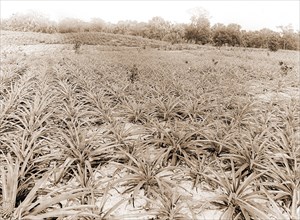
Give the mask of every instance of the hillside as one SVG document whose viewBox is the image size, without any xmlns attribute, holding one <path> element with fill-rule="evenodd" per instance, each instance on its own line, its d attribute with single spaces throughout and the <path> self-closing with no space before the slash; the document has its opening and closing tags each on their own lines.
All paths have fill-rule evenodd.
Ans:
<svg viewBox="0 0 300 220">
<path fill-rule="evenodd" d="M 1 30 L 1 45 L 22 45 L 42 44 L 40 43 L 49 44 L 72 44 L 79 41 L 85 44 L 94 45 L 120 46 L 137 47 L 141 47 L 145 46 L 152 47 L 157 47 L 170 44 L 165 42 L 127 35 L 114 34 L 94 32 L 72 33 L 60 34 L 62 33 L 50 34 L 31 32 L 23 32 L 5 31 Z"/>
</svg>

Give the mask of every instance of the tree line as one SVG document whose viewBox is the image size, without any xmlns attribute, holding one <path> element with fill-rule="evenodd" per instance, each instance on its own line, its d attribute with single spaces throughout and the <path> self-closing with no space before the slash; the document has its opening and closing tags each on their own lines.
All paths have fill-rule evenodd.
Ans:
<svg viewBox="0 0 300 220">
<path fill-rule="evenodd" d="M 202 11 L 196 14 L 191 17 L 190 23 L 173 23 L 157 16 L 146 22 L 140 22 L 127 20 L 119 22 L 115 24 L 107 22 L 99 18 L 92 19 L 88 22 L 72 18 L 66 18 L 58 22 L 55 22 L 44 16 L 37 13 L 21 14 L 15 14 L 8 18 L 1 20 L 1 30 L 26 31 L 46 33 L 65 33 L 88 32 L 101 32 L 139 36 L 146 38 L 171 42 L 172 44 L 181 43 L 209 44 L 219 47 L 224 46 L 251 47 L 252 48 L 268 48 L 273 51 L 280 49 L 293 50 L 300 50 L 300 45 L 299 41 L 300 37 L 300 32 L 295 32 L 290 25 L 278 27 L 279 31 L 274 31 L 266 28 L 255 31 L 244 31 L 240 25 L 234 23 L 226 25 L 219 23 L 211 25 L 208 14 Z"/>
</svg>

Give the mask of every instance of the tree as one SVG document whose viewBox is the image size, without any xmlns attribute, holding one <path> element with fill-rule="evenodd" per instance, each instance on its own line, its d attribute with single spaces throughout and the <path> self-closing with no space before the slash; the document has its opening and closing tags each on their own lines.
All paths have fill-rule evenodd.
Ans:
<svg viewBox="0 0 300 220">
<path fill-rule="evenodd" d="M 234 46 L 240 46 L 241 44 L 241 26 L 237 24 L 232 23 L 228 25 L 227 26 L 226 28 L 227 34 L 229 37 L 229 45 Z"/>
<path fill-rule="evenodd" d="M 274 35 L 271 35 L 268 41 L 268 48 L 270 51 L 274 51 L 274 52 L 278 50 L 280 46 L 279 41 L 280 43 L 279 39 L 280 40 L 279 36 L 276 34 L 272 34 Z"/>
<path fill-rule="evenodd" d="M 268 46 L 268 44 L 266 40 L 265 42 L 265 37 L 262 33 L 261 31 L 242 31 L 241 34 L 241 43 L 244 47 L 261 48 L 267 48 Z"/>
<path fill-rule="evenodd" d="M 129 29 L 129 22 L 127 21 L 119 21 L 115 26 L 113 32 L 113 33 L 118 34 L 127 34 Z"/>
<path fill-rule="evenodd" d="M 99 18 L 92 18 L 90 22 L 89 28 L 90 26 L 90 31 L 96 32 L 100 32 L 104 30 L 106 26 L 106 22 L 103 20 Z"/>
<path fill-rule="evenodd" d="M 214 44 L 214 45 L 219 47 L 229 43 L 230 41 L 230 36 L 229 36 L 225 25 L 220 23 L 216 23 L 212 28 L 212 40 Z"/>
<path fill-rule="evenodd" d="M 157 17 L 153 17 L 148 23 L 148 37 L 151 38 L 159 40 L 162 40 L 164 37 L 169 31 L 171 24 L 170 26 L 170 22 L 166 21 L 161 17 L 155 16 Z"/>
<path fill-rule="evenodd" d="M 280 33 L 281 37 L 280 45 L 282 49 L 293 50 L 297 49 L 297 41 L 299 41 L 299 39 L 296 33 L 295 33 L 293 28 L 291 24 L 290 24 L 286 26 L 277 26 L 279 27 L 276 27 L 280 29 Z"/>
<path fill-rule="evenodd" d="M 212 28 L 212 37 L 213 43 L 217 46 L 227 45 L 234 46 L 239 46 L 242 44 L 241 27 L 241 26 L 237 24 L 233 24 L 233 23 L 226 26 L 224 24 L 216 23 Z"/>
<path fill-rule="evenodd" d="M 264 28 L 259 31 L 260 40 L 260 44 L 262 48 L 269 48 L 269 43 L 271 40 L 274 41 L 274 35 L 275 35 L 277 34 L 273 31 L 269 29 L 265 28 Z"/>
<path fill-rule="evenodd" d="M 184 34 L 184 25 L 182 24 L 172 24 L 169 31 L 168 32 L 164 37 L 163 40 L 166 41 L 173 43 L 171 44 L 179 43 L 183 42 Z"/>
<path fill-rule="evenodd" d="M 198 43 L 205 44 L 209 42 L 210 42 L 211 31 L 210 28 L 209 14 L 205 9 L 201 8 L 196 8 L 190 11 L 191 13 L 192 11 L 191 23 L 185 27 L 185 38 L 189 41 L 193 41 L 197 44 Z"/>
<path fill-rule="evenodd" d="M 148 30 L 148 26 L 147 28 L 148 24 L 145 22 L 139 22 L 135 27 L 133 32 L 134 34 L 135 35 L 145 37 L 147 37 Z"/>
<path fill-rule="evenodd" d="M 41 14 L 34 12 L 30 12 L 26 14 L 22 14 L 20 13 L 14 14 L 9 18 L 3 21 L 2 22 L 2 28 L 7 30 L 20 31 L 31 31 L 35 32 L 52 33 L 56 32 L 56 23 L 52 21 L 51 21 L 45 16 Z"/>
<path fill-rule="evenodd" d="M 58 23 L 58 31 L 61 33 L 81 32 L 85 32 L 83 31 L 88 30 L 88 25 L 87 23 L 82 21 L 78 19 L 70 18 L 66 18 L 62 20 Z"/>
</svg>

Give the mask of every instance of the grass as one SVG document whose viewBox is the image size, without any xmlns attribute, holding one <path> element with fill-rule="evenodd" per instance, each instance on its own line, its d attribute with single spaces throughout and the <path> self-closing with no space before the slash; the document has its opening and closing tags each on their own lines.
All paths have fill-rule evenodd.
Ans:
<svg viewBox="0 0 300 220">
<path fill-rule="evenodd" d="M 5 219 L 201 219 L 206 211 L 215 211 L 221 214 L 213 218 L 226 219 L 298 219 L 300 210 L 299 171 L 300 167 L 299 140 L 300 129 L 299 80 L 299 53 L 292 51 L 280 51 L 272 53 L 262 49 L 223 48 L 219 50 L 209 46 L 169 45 L 167 51 L 165 43 L 132 37 L 105 34 L 69 35 L 54 35 L 14 32 L 1 32 L 0 102 L 0 216 Z M 80 37 L 85 40 L 76 54 L 73 46 Z M 206 219 L 212 219 L 212 215 L 207 214 Z"/>
</svg>

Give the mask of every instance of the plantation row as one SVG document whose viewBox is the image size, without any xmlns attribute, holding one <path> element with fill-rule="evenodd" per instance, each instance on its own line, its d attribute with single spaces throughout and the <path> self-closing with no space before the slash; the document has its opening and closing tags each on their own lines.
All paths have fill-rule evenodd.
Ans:
<svg viewBox="0 0 300 220">
<path fill-rule="evenodd" d="M 1 148 L 0 213 L 3 219 L 56 219 L 203 219 L 203 212 L 210 209 L 217 210 L 221 219 L 299 219 L 300 187 L 300 119 L 299 114 L 300 106 L 298 98 L 280 99 L 279 92 L 297 86 L 298 70 L 294 68 L 282 70 L 283 64 L 259 63 L 251 67 L 241 61 L 233 65 L 226 65 L 225 57 L 245 55 L 223 52 L 221 60 L 198 52 L 181 59 L 177 54 L 148 50 L 142 55 L 138 52 L 104 52 L 94 50 L 89 55 L 84 54 L 88 49 L 83 46 L 79 54 L 36 57 L 7 55 L 1 68 L 0 79 L 0 144 Z M 262 89 L 258 85 L 252 93 L 248 84 L 251 80 L 265 82 L 265 89 L 277 94 L 278 99 L 262 100 L 258 95 Z M 199 198 L 205 190 L 213 195 L 203 201 Z M 200 57 L 203 61 L 199 67 L 193 62 Z M 172 61 L 177 63 L 177 71 L 171 70 Z M 287 59 L 282 62 L 292 65 L 293 61 Z"/>
</svg>

